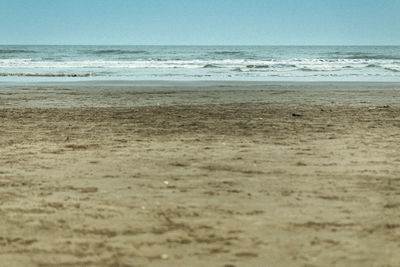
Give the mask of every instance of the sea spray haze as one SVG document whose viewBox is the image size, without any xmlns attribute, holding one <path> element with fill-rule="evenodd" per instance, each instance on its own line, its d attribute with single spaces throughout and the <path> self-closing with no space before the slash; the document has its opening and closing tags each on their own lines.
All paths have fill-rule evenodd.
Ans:
<svg viewBox="0 0 400 267">
<path fill-rule="evenodd" d="M 366 81 L 400 81 L 400 46 L 8 46 L 2 45 L 0 49 L 0 81 L 40 80 L 80 80 L 85 79 L 134 80 L 255 80 L 261 81 L 276 80 L 294 80 L 339 81 L 343 80 Z"/>
</svg>

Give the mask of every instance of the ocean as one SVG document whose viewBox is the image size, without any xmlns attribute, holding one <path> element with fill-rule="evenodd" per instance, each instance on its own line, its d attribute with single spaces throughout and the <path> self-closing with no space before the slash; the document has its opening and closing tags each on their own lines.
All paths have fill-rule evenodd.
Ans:
<svg viewBox="0 0 400 267">
<path fill-rule="evenodd" d="M 90 80 L 224 80 L 263 81 L 400 81 L 400 46 L 43 46 L 1 45 L 0 50 L 0 81 L 37 81 Z"/>
</svg>

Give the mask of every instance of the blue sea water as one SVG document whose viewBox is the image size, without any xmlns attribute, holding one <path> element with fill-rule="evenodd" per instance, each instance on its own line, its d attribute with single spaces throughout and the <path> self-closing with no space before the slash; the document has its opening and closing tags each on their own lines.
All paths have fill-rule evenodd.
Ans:
<svg viewBox="0 0 400 267">
<path fill-rule="evenodd" d="M 213 80 L 296 81 L 400 81 L 400 46 L 18 46 L 2 45 L 0 49 L 0 81 L 87 80 Z"/>
</svg>

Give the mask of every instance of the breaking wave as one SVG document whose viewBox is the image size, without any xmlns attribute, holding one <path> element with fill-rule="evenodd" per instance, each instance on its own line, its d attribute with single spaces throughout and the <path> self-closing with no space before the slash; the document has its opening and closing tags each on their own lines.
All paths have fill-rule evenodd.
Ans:
<svg viewBox="0 0 400 267">
<path fill-rule="evenodd" d="M 261 69 L 270 68 L 270 66 L 268 65 L 248 65 L 245 67 L 252 69 L 252 68 L 257 69 Z"/>
<path fill-rule="evenodd" d="M 217 65 L 213 64 L 207 64 L 202 67 L 204 68 L 219 68 Z"/>
<path fill-rule="evenodd" d="M 400 72 L 400 67 L 395 68 L 397 67 L 384 67 L 384 69 L 392 72 L 396 72 L 396 73 Z"/>
<path fill-rule="evenodd" d="M 400 79 L 400 47 L 273 47 L 209 46 L 205 47 L 197 46 L 189 47 L 159 46 L 0 46 L 0 77 L 89 77 L 96 76 L 119 79 L 131 78 L 148 79 L 167 77 L 173 77 L 178 79 L 188 77 L 233 78 L 245 78 L 266 80 L 272 77 L 353 77 L 363 79 L 363 77 L 378 77 L 384 79 Z"/>
</svg>

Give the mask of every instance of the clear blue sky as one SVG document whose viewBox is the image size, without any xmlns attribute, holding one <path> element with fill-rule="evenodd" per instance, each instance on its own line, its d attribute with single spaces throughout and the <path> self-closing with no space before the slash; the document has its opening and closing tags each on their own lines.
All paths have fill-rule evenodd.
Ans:
<svg viewBox="0 0 400 267">
<path fill-rule="evenodd" d="M 132 44 L 225 45 L 345 45 L 400 45 L 400 0 L 0 0 L 0 44 Z"/>
</svg>

